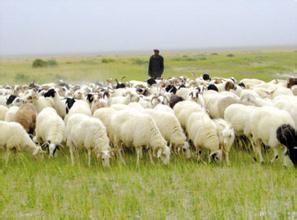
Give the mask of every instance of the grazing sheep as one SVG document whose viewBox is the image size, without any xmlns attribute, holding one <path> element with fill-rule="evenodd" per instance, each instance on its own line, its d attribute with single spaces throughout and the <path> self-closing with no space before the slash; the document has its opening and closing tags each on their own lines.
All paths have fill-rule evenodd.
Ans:
<svg viewBox="0 0 297 220">
<path fill-rule="evenodd" d="M 183 128 L 186 128 L 186 124 L 191 113 L 196 112 L 198 112 L 202 110 L 202 107 L 198 104 L 196 102 L 190 101 L 181 101 L 183 102 L 178 102 L 174 107 L 174 111 L 176 116 L 180 123 Z"/>
<path fill-rule="evenodd" d="M 229 158 L 229 153 L 231 148 L 233 144 L 235 139 L 235 135 L 234 130 L 231 126 L 231 124 L 226 121 L 222 119 L 215 119 L 214 121 L 217 127 L 217 131 L 219 139 L 220 147 L 221 150 L 222 148 L 223 157 L 224 155 L 227 165 L 231 164 L 230 163 Z"/>
<path fill-rule="evenodd" d="M 295 167 L 297 167 L 297 140 L 296 131 L 292 126 L 288 124 L 284 124 L 277 129 L 276 133 L 278 141 L 287 148 L 287 151 L 285 153 L 285 157 L 289 156 Z M 284 165 L 287 166 L 286 160 Z"/>
<path fill-rule="evenodd" d="M 251 132 L 254 145 L 253 146 L 255 152 L 258 156 L 261 163 L 265 162 L 264 161 L 261 153 L 261 149 L 262 143 L 272 148 L 274 152 L 274 156 L 271 162 L 274 162 L 278 157 L 278 147 L 280 143 L 277 138 L 277 129 L 281 126 L 285 124 L 289 125 L 295 129 L 295 125 L 294 121 L 288 112 L 271 107 L 260 107 L 254 109 L 254 111 L 250 114 L 250 118 L 249 122 L 251 126 Z"/>
<path fill-rule="evenodd" d="M 0 131 L 1 129 L 0 138 L 0 147 L 6 149 L 7 153 L 6 163 L 7 161 L 8 163 L 9 155 L 9 154 L 11 150 L 15 150 L 17 152 L 25 150 L 25 151 L 29 151 L 34 156 L 38 155 L 37 154 L 42 152 L 41 148 L 40 146 L 36 146 L 24 129 L 19 123 L 14 122 L 10 122 L 0 121 Z"/>
<path fill-rule="evenodd" d="M 193 112 L 188 118 L 188 120 L 186 128 L 189 138 L 192 142 L 197 151 L 198 155 L 197 159 L 200 160 L 201 150 L 202 149 L 206 149 L 210 151 L 209 157 L 209 161 L 210 163 L 211 159 L 217 160 L 221 160 L 222 150 L 221 152 L 219 138 L 217 132 L 217 127 L 216 125 L 204 111 L 199 111 L 201 112 Z"/>
<path fill-rule="evenodd" d="M 36 140 L 38 143 L 42 143 L 47 145 L 49 152 L 49 157 L 53 157 L 57 149 L 57 148 L 62 147 L 62 142 L 64 138 L 65 126 L 64 122 L 61 117 L 57 114 L 56 110 L 50 107 L 47 107 L 42 110 L 38 115 L 36 121 Z"/>
<path fill-rule="evenodd" d="M 159 111 L 151 109 L 142 110 L 144 114 L 145 113 L 149 115 L 153 118 L 156 123 L 156 124 L 162 135 L 169 144 L 171 149 L 175 151 L 176 152 L 182 151 L 187 159 L 191 157 L 191 155 L 188 142 L 186 141 L 186 137 L 183 131 L 179 122 L 174 114 L 167 112 L 163 111 Z"/>
<path fill-rule="evenodd" d="M 66 145 L 69 147 L 72 164 L 74 165 L 74 156 L 73 154 L 75 149 L 81 148 L 85 148 L 88 152 L 88 165 L 91 166 L 91 153 L 94 152 L 97 158 L 102 160 L 102 165 L 107 168 L 110 164 L 110 158 L 111 150 L 109 144 L 109 140 L 107 136 L 106 129 L 105 127 L 99 119 L 82 114 L 76 113 L 70 116 L 67 123 L 66 128 L 66 133 L 65 131 L 67 141 Z"/>
<path fill-rule="evenodd" d="M 15 122 L 17 122 L 21 124 L 23 126 L 27 133 L 32 134 L 34 133 L 36 124 L 36 120 L 37 112 L 35 106 L 32 104 L 29 103 L 22 105 L 18 110 L 15 115 Z"/>
<path fill-rule="evenodd" d="M 170 149 L 167 145 L 165 140 L 162 136 L 154 120 L 148 115 L 129 109 L 115 112 L 111 118 L 112 131 L 114 135 L 114 145 L 120 148 L 122 144 L 127 147 L 132 147 L 132 146 L 136 149 L 137 157 L 137 166 L 139 166 L 139 160 L 142 153 L 142 148 L 146 147 L 149 151 L 151 162 L 153 162 L 152 155 L 156 156 L 161 159 L 164 164 L 169 164 L 170 156 Z"/>
</svg>

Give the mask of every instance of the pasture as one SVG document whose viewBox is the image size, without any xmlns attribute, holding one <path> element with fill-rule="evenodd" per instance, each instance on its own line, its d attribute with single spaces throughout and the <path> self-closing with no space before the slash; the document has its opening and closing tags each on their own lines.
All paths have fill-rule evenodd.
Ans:
<svg viewBox="0 0 297 220">
<path fill-rule="evenodd" d="M 175 219 L 297 219 L 296 187 L 297 177 L 296 170 L 292 165 L 285 169 L 282 165 L 282 157 L 272 165 L 268 162 L 272 155 L 271 149 L 264 154 L 265 164 L 261 165 L 253 161 L 252 153 L 232 147 L 230 156 L 231 166 L 227 166 L 223 163 L 198 163 L 194 158 L 187 160 L 182 156 L 173 155 L 170 163 L 167 167 L 158 161 L 155 165 L 151 164 L 146 154 L 141 161 L 138 169 L 136 165 L 136 154 L 125 153 L 124 157 L 128 165 L 125 166 L 118 161 L 111 161 L 111 168 L 104 169 L 101 164 L 93 158 L 91 168 L 87 164 L 87 154 L 82 152 L 75 166 L 71 166 L 69 153 L 67 149 L 59 151 L 57 157 L 53 159 L 43 158 L 32 159 L 32 156 L 24 153 L 13 155 L 7 166 L 4 162 L 4 152 L 1 150 L 0 169 L 0 215 L 2 219 L 18 218 L 89 219 Z M 206 71 L 213 76 L 234 77 L 238 79 L 249 77 L 267 80 L 285 77 L 289 74 L 296 73 L 297 65 L 297 50 L 254 50 L 252 51 L 234 51 L 176 52 L 162 54 L 165 58 L 166 77 L 183 75 L 191 77 L 192 73 L 200 75 Z M 0 84 L 28 83 L 33 80 L 40 83 L 55 81 L 62 79 L 73 82 L 93 81 L 126 76 L 127 80 L 144 80 L 146 76 L 147 63 L 148 55 L 99 55 L 101 56 L 71 57 L 55 57 L 58 66 L 33 69 L 31 65 L 35 58 L 4 58 L 0 60 Z"/>
</svg>

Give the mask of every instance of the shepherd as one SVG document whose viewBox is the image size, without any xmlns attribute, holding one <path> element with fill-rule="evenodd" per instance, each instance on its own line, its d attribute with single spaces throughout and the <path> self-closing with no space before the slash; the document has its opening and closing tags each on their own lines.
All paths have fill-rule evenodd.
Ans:
<svg viewBox="0 0 297 220">
<path fill-rule="evenodd" d="M 160 55 L 159 54 L 160 51 L 158 49 L 154 49 L 154 55 L 151 56 L 149 62 L 148 74 L 152 79 L 156 79 L 161 78 L 162 75 L 164 70 L 164 60 L 162 56 Z"/>
</svg>

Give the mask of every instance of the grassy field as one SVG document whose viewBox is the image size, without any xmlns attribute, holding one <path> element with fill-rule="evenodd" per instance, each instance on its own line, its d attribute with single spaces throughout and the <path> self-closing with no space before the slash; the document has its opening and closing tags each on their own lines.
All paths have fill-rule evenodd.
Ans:
<svg viewBox="0 0 297 220">
<path fill-rule="evenodd" d="M 188 160 L 174 155 L 169 166 L 165 166 L 158 162 L 154 165 L 150 164 L 147 155 L 141 162 L 140 168 L 136 168 L 136 157 L 133 153 L 124 155 L 128 166 L 123 166 L 117 161 L 112 161 L 111 169 L 103 169 L 100 163 L 93 159 L 91 169 L 87 165 L 86 153 L 80 154 L 80 158 L 75 166 L 71 166 L 67 149 L 59 153 L 56 159 L 34 159 L 28 154 L 19 154 L 11 157 L 8 165 L 4 165 L 4 152 L 0 151 L 0 219 L 7 219 L 17 218 L 22 219 L 42 218 L 51 219 L 163 219 L 297 219 L 297 213 L 297 174 L 296 169 L 291 166 L 286 169 L 282 167 L 282 156 L 274 165 L 268 164 L 260 165 L 254 162 L 251 153 L 232 148 L 231 153 L 231 167 L 221 164 L 209 164 L 197 163 L 194 159 Z M 297 70 L 297 52 L 293 50 L 267 50 L 263 51 L 229 51 L 207 52 L 179 52 L 164 54 L 166 58 L 166 76 L 200 74 L 206 71 L 215 76 L 255 77 L 267 80 L 275 78 L 275 74 L 289 74 Z M 91 81 L 120 77 L 124 75 L 129 79 L 145 79 L 147 55 L 125 55 L 119 56 L 68 57 L 57 57 L 58 67 L 32 69 L 31 64 L 35 58 L 17 59 L 2 59 L 0 67 L 0 84 L 29 82 L 34 79 L 39 82 L 55 81 L 61 78 L 71 81 Z M 272 151 L 265 155 L 265 160 L 269 161 Z"/>
<path fill-rule="evenodd" d="M 250 77 L 268 80 L 297 72 L 297 49 L 285 50 L 263 50 L 221 51 L 211 51 L 197 52 L 193 51 L 169 52 L 162 54 L 165 58 L 165 70 L 164 77 L 175 76 L 192 76 L 192 74 L 200 75 L 206 72 L 210 73 L 211 75 L 228 77 L 233 76 L 240 79 Z M 110 78 L 120 78 L 125 75 L 127 80 L 144 80 L 147 76 L 147 61 L 150 54 L 132 54 L 128 55 L 103 55 L 79 57 L 46 57 L 42 59 L 55 59 L 58 63 L 56 67 L 36 68 L 32 68 L 32 63 L 37 57 L 18 59 L 0 59 L 0 84 L 15 83 L 26 83 L 34 80 L 41 83 L 63 79 L 74 82 L 103 80 Z"/>
</svg>

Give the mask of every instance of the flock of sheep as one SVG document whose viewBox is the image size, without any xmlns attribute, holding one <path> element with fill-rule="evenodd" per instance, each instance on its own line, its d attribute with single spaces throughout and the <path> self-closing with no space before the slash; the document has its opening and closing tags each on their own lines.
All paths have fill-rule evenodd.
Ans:
<svg viewBox="0 0 297 220">
<path fill-rule="evenodd" d="M 140 81 L 118 82 L 108 81 L 79 85 L 62 82 L 38 85 L 34 82 L 28 85 L 0 86 L 0 147 L 6 151 L 6 163 L 11 151 L 29 151 L 34 156 L 48 152 L 50 157 L 54 157 L 58 149 L 68 147 L 72 164 L 75 164 L 75 155 L 83 149 L 87 151 L 90 166 L 92 153 L 101 161 L 103 166 L 108 167 L 111 159 L 116 158 L 125 163 L 122 153 L 136 152 L 138 166 L 144 152 L 148 154 L 151 162 L 154 163 L 154 158 L 158 158 L 165 164 L 169 164 L 171 154 L 180 154 L 188 159 L 195 158 L 199 161 L 206 160 L 201 153 L 206 152 L 208 162 L 224 160 L 226 164 L 230 164 L 229 153 L 232 146 L 238 148 L 253 149 L 254 159 L 263 162 L 262 149 L 272 148 L 274 153 L 271 163 L 278 159 L 278 147 L 284 146 L 284 165 L 287 166 L 289 157 L 295 166 L 297 165 L 297 140 L 296 136 L 297 114 L 297 80 L 293 78 L 286 80 L 274 80 L 267 82 L 256 79 L 244 79 L 239 82 L 233 78 L 211 78 L 207 73 L 200 78 L 174 77 L 167 79 Z"/>
</svg>

